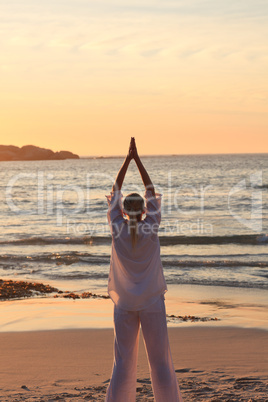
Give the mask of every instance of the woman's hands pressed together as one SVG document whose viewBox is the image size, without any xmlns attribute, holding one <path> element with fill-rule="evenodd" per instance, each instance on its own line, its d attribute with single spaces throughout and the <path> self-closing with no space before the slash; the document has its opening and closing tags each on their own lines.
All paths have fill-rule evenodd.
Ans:
<svg viewBox="0 0 268 402">
<path fill-rule="evenodd" d="M 134 159 L 135 161 L 138 155 L 136 146 L 135 139 L 134 137 L 131 137 L 131 141 L 130 143 L 128 155 L 127 155 L 130 160 Z"/>
<path fill-rule="evenodd" d="M 137 150 L 135 139 L 134 137 L 131 137 L 131 140 L 129 150 L 129 160 L 134 159 L 135 161 L 141 176 L 142 180 L 144 184 L 145 188 L 152 191 L 153 196 L 155 196 L 155 192 L 154 187 L 148 174 L 139 157 Z"/>
<path fill-rule="evenodd" d="M 154 187 L 148 174 L 139 157 L 137 150 L 135 139 L 134 137 L 131 137 L 131 139 L 128 153 L 123 164 L 120 169 L 118 173 L 117 177 L 113 186 L 112 191 L 118 190 L 122 190 L 121 189 L 125 176 L 127 170 L 130 162 L 133 158 L 135 161 L 141 176 L 143 182 L 146 189 L 150 189 L 152 192 L 153 196 L 155 196 L 155 192 Z"/>
</svg>

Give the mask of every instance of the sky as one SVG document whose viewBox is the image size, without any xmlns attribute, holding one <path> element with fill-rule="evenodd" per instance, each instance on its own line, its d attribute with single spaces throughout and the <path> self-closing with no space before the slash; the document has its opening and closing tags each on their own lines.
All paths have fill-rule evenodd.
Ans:
<svg viewBox="0 0 268 402">
<path fill-rule="evenodd" d="M 131 135 L 135 137 L 139 154 L 186 154 L 268 152 L 268 0 L 50 0 L 0 0 L 0 144 L 21 146 L 31 144 L 55 150 L 69 150 L 80 155 L 123 155 L 127 152 Z"/>
</svg>

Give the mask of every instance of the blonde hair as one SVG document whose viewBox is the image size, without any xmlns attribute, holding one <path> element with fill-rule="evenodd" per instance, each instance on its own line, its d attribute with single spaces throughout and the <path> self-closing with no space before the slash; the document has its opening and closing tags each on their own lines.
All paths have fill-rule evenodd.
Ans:
<svg viewBox="0 0 268 402">
<path fill-rule="evenodd" d="M 129 216 L 129 225 L 131 237 L 131 240 L 133 249 L 135 248 L 137 243 L 138 237 L 138 221 L 144 209 L 144 201 L 142 197 L 137 193 L 132 193 L 128 195 L 127 195 L 124 201 L 124 209 L 125 213 Z"/>
</svg>

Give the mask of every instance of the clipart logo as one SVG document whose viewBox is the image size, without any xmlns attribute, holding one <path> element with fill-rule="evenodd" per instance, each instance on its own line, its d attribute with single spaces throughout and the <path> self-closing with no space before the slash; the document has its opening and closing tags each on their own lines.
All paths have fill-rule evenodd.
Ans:
<svg viewBox="0 0 268 402">
<path fill-rule="evenodd" d="M 228 199 L 228 208 L 232 216 L 239 222 L 243 225 L 252 230 L 258 233 L 262 231 L 262 189 L 261 191 L 262 183 L 262 171 L 258 171 L 250 175 L 250 186 L 247 187 L 246 178 L 240 181 L 234 186 L 233 186 L 229 192 Z M 245 191 L 246 194 L 251 193 L 250 198 L 250 202 L 246 205 L 248 210 L 246 214 L 251 216 L 249 218 L 245 218 L 244 208 L 243 203 L 249 196 L 245 197 Z M 241 212 L 238 211 L 239 202 L 241 207 Z M 235 203 L 236 207 L 233 206 Z"/>
</svg>

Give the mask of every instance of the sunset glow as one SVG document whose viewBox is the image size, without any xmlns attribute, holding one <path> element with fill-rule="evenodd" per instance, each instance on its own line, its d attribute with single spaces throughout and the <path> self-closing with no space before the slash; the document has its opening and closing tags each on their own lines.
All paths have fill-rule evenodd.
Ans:
<svg viewBox="0 0 268 402">
<path fill-rule="evenodd" d="M 268 4 L 263 0 L 221 1 L 185 0 L 181 1 L 145 0 L 126 1 L 70 0 L 63 1 L 11 0 L 0 5 L 1 15 L 1 43 L 0 61 L 1 81 L 0 104 L 1 111 L 0 128 L 0 144 L 24 145 L 31 144 L 56 150 L 65 149 L 81 155 L 122 155 L 126 153 L 130 137 L 135 136 L 140 154 L 171 154 L 268 152 Z"/>
</svg>

